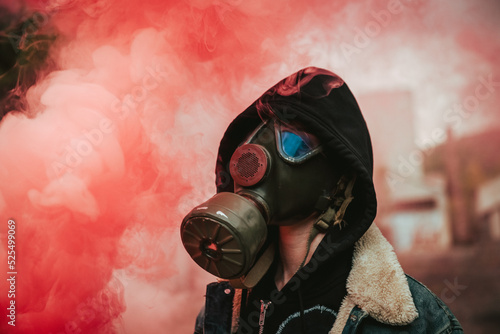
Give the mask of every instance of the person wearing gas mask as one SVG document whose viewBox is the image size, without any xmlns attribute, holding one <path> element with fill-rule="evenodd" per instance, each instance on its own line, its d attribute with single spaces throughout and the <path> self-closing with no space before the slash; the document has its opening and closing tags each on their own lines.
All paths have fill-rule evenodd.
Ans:
<svg viewBox="0 0 500 334">
<path fill-rule="evenodd" d="M 230 124 L 221 141 L 216 167 L 217 194 L 188 213 L 181 224 L 181 239 L 187 251 L 198 265 L 223 280 L 208 285 L 205 305 L 196 322 L 195 333 L 257 333 L 261 334 L 320 333 L 463 333 L 460 324 L 441 300 L 421 284 L 404 273 L 391 246 L 373 223 L 377 205 L 372 178 L 373 162 L 370 136 L 357 102 L 347 86 L 339 76 L 324 69 L 308 67 L 282 80 L 266 92 Z"/>
</svg>

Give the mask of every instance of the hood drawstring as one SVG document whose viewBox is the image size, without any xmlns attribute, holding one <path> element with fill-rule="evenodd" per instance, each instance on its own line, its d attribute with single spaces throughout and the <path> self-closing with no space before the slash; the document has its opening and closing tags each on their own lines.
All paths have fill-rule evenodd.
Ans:
<svg viewBox="0 0 500 334">
<path fill-rule="evenodd" d="M 301 328 L 301 332 L 302 334 L 306 334 L 306 327 L 304 313 L 304 308 L 302 295 L 301 290 L 299 285 L 298 289 L 298 293 L 300 309 Z"/>
</svg>

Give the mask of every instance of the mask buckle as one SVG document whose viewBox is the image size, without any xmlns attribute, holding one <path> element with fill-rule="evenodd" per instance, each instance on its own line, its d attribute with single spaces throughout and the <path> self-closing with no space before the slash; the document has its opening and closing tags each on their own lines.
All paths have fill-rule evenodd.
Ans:
<svg viewBox="0 0 500 334">
<path fill-rule="evenodd" d="M 356 175 L 352 175 L 350 179 L 345 175 L 343 175 L 338 182 L 333 197 L 334 202 L 332 206 L 328 206 L 327 210 L 322 214 L 314 224 L 309 236 L 307 244 L 307 249 L 306 254 L 299 268 L 299 269 L 304 266 L 309 253 L 311 244 L 315 237 L 320 233 L 325 233 L 333 225 L 339 225 L 344 222 L 343 218 L 348 205 L 352 202 L 353 198 L 352 192 L 356 178 Z"/>
</svg>

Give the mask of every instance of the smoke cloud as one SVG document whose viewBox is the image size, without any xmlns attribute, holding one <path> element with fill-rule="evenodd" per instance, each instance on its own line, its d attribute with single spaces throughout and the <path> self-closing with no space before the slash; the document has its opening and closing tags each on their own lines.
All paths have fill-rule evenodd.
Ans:
<svg viewBox="0 0 500 334">
<path fill-rule="evenodd" d="M 21 103 L 14 103 L 0 122 L 0 262 L 5 269 L 7 261 L 7 220 L 16 222 L 16 327 L 8 326 L 7 270 L 0 271 L 0 333 L 81 333 L 192 332 L 195 316 L 203 303 L 204 285 L 213 278 L 195 265 L 181 247 L 178 227 L 185 213 L 215 193 L 214 170 L 218 143 L 228 123 L 272 84 L 297 70 L 310 65 L 331 69 L 345 79 L 356 94 L 381 89 L 405 88 L 414 92 L 421 136 L 426 136 L 426 129 L 444 124 L 442 111 L 473 93 L 480 77 L 490 81 L 491 96 L 483 101 L 466 118 L 476 127 L 500 123 L 494 107 L 499 105 L 500 76 L 497 56 L 500 50 L 498 19 L 500 7 L 494 0 L 478 6 L 472 1 L 352 1 L 346 2 L 206 0 L 185 1 L 135 0 L 30 0 L 23 3 L 3 2 L 4 16 L 18 23 L 18 34 L 5 33 L 14 51 L 25 53 L 42 49 L 38 36 L 54 36 L 43 66 L 28 68 L 21 62 L 11 68 L 33 73 L 30 80 L 14 84 L 13 90 Z M 467 132 L 466 121 L 456 125 Z"/>
</svg>

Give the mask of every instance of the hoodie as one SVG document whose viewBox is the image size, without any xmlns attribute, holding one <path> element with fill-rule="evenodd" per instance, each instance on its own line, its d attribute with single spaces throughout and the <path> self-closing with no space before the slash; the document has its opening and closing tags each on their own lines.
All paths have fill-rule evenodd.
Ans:
<svg viewBox="0 0 500 334">
<path fill-rule="evenodd" d="M 216 168 L 218 192 L 234 192 L 231 176 L 228 167 L 231 156 L 240 143 L 263 121 L 270 118 L 277 118 L 285 123 L 296 122 L 300 123 L 306 131 L 317 136 L 322 146 L 324 153 L 332 164 L 333 168 L 340 169 L 342 173 L 356 174 L 357 179 L 353 191 L 354 199 L 344 217 L 345 225 L 330 228 L 314 254 L 310 263 L 298 271 L 279 293 L 274 283 L 274 275 L 276 268 L 276 261 L 256 287 L 249 291 L 244 291 L 244 302 L 241 308 L 240 318 L 249 332 L 272 333 L 286 333 L 297 326 L 305 333 L 307 327 L 309 333 L 328 332 L 334 321 L 341 302 L 346 293 L 346 282 L 350 269 L 354 244 L 368 229 L 376 214 L 376 198 L 372 179 L 373 167 L 372 149 L 369 133 L 357 102 L 348 87 L 340 77 L 329 71 L 314 67 L 308 67 L 282 80 L 268 90 L 242 113 L 232 121 L 221 140 Z M 265 326 L 259 325 L 254 321 L 244 321 L 261 308 L 267 308 L 264 317 Z M 273 302 L 270 297 L 272 293 L 280 295 Z"/>
<path fill-rule="evenodd" d="M 233 181 L 229 172 L 229 164 L 231 156 L 240 143 L 265 119 L 277 116 L 283 123 L 299 122 L 306 130 L 319 138 L 324 152 L 334 165 L 345 171 L 356 174 L 357 178 L 353 191 L 354 199 L 349 206 L 344 219 L 347 223 L 341 229 L 339 225 L 327 232 L 330 241 L 329 248 L 334 244 L 335 252 L 339 252 L 350 247 L 364 234 L 375 218 L 377 205 L 373 181 L 373 160 L 370 136 L 365 122 L 359 107 L 349 88 L 340 77 L 329 71 L 314 67 L 307 67 L 278 82 L 253 103 L 229 125 L 220 143 L 216 168 L 216 178 L 217 192 L 233 192 Z"/>
</svg>

